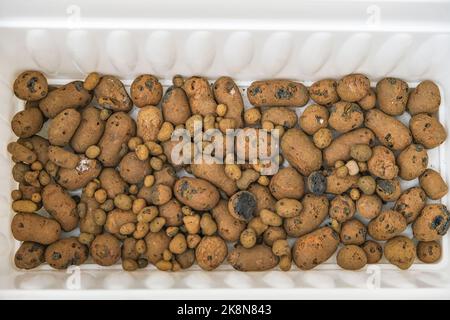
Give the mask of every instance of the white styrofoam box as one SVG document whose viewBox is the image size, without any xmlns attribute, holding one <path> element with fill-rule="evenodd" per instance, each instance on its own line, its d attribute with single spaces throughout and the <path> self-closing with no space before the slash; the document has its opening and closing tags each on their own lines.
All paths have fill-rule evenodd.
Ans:
<svg viewBox="0 0 450 320">
<path fill-rule="evenodd" d="M 10 177 L 11 162 L 5 148 L 14 138 L 9 126 L 10 118 L 23 105 L 13 96 L 12 83 L 18 73 L 27 69 L 44 70 L 52 84 L 61 84 L 71 79 L 83 79 L 89 71 L 118 75 L 128 86 L 139 73 L 154 73 L 167 86 L 174 74 L 192 75 L 197 74 L 213 79 L 223 75 L 232 76 L 243 89 L 254 79 L 287 78 L 308 83 L 326 77 L 338 78 L 350 72 L 363 72 L 375 82 L 386 75 L 404 78 L 413 88 L 420 80 L 430 79 L 439 84 L 443 98 L 439 118 L 447 129 L 449 120 L 448 101 L 450 94 L 450 1 L 401 0 L 347 1 L 237 1 L 215 2 L 198 0 L 118 1 L 107 0 L 89 1 L 46 0 L 35 2 L 17 0 L 0 2 L 0 128 L 2 155 L 0 159 L 0 245 L 0 298 L 273 298 L 350 298 L 450 297 L 449 236 L 443 238 L 443 257 L 439 263 L 428 265 L 417 263 L 409 271 L 401 271 L 384 262 L 378 265 L 370 265 L 358 272 L 341 271 L 332 260 L 307 273 L 294 268 L 288 273 L 277 270 L 259 273 L 240 273 L 225 265 L 212 272 L 205 272 L 196 267 L 184 272 L 164 273 L 152 267 L 131 273 L 122 272 L 120 265 L 104 268 L 91 264 L 56 272 L 45 265 L 31 272 L 14 269 L 12 260 L 17 243 L 13 238 L 9 228 L 13 213 L 10 208 L 10 192 L 16 185 Z M 449 142 L 430 152 L 430 166 L 438 170 L 449 181 Z M 448 197 L 441 200 L 448 205 Z"/>
</svg>

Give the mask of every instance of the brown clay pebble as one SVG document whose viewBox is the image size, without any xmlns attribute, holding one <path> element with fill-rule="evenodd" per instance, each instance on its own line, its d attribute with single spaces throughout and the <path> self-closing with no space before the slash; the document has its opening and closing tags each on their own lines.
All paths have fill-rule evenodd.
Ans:
<svg viewBox="0 0 450 320">
<path fill-rule="evenodd" d="M 47 95 L 48 91 L 48 87 L 47 80 L 41 72 L 37 71 L 25 71 L 19 75 L 15 81 L 13 86 L 15 95 L 19 98 L 23 100 L 30 101 L 36 101 L 42 99 Z"/>
<path fill-rule="evenodd" d="M 74 237 L 71 237 L 58 240 L 47 247 L 45 253 L 45 259 L 48 264 L 53 268 L 58 269 L 65 269 L 72 265 L 80 265 L 84 263 L 87 259 L 89 255 L 88 247 L 78 241 L 78 239 Z"/>
<path fill-rule="evenodd" d="M 25 241 L 21 245 L 15 254 L 14 259 L 15 266 L 20 269 L 32 269 L 37 267 L 42 264 L 45 260 L 44 255 L 45 250 L 45 246 L 41 244 L 33 242 L 29 242 Z"/>
<path fill-rule="evenodd" d="M 448 187 L 440 174 L 436 171 L 432 169 L 428 169 L 420 176 L 419 181 L 420 185 L 430 199 L 434 200 L 438 200 L 444 196 L 448 193 Z"/>
<path fill-rule="evenodd" d="M 414 187 L 404 191 L 396 202 L 393 209 L 401 213 L 406 219 L 408 224 L 409 223 L 413 222 L 417 217 L 425 206 L 426 202 L 426 195 L 422 188 L 418 187 Z"/>
<path fill-rule="evenodd" d="M 410 93 L 407 105 L 408 112 L 413 115 L 420 113 L 428 113 L 432 114 L 438 112 L 441 101 L 441 97 L 439 88 L 434 82 L 427 80 L 423 81 Z"/>
<path fill-rule="evenodd" d="M 85 80 L 83 84 L 84 89 L 88 90 L 89 91 L 94 90 L 100 81 L 100 75 L 96 72 L 91 72 L 93 73 L 89 73 Z"/>
<path fill-rule="evenodd" d="M 112 235 L 107 233 L 97 235 L 92 243 L 90 248 L 90 252 L 94 262 L 102 266 L 109 266 L 115 264 L 119 259 L 121 254 L 120 245 L 120 241 Z"/>
<path fill-rule="evenodd" d="M 228 209 L 230 214 L 235 218 L 244 221 L 249 221 L 254 215 L 257 204 L 255 196 L 251 193 L 247 191 L 241 191 L 236 193 L 229 199 L 228 204 Z"/>
<path fill-rule="evenodd" d="M 356 202 L 356 207 L 358 214 L 367 219 L 372 219 L 379 215 L 381 212 L 382 206 L 382 202 L 380 198 L 376 195 L 369 195 L 363 194 Z"/>
<path fill-rule="evenodd" d="M 337 258 L 337 264 L 342 268 L 348 270 L 358 270 L 364 267 L 367 263 L 367 258 L 365 253 L 363 249 L 358 246 L 354 245 L 347 245 L 338 251 Z"/>
<path fill-rule="evenodd" d="M 342 243 L 346 245 L 360 245 L 364 243 L 366 238 L 367 230 L 365 225 L 361 222 L 355 219 L 350 220 L 346 221 L 342 224 L 340 234 L 340 238 Z"/>
<path fill-rule="evenodd" d="M 372 240 L 368 240 L 361 246 L 365 253 L 367 258 L 367 263 L 370 264 L 378 263 L 381 259 L 383 254 L 383 250 L 381 245 L 377 242 Z"/>
<path fill-rule="evenodd" d="M 392 264 L 403 270 L 408 269 L 413 263 L 415 259 L 416 255 L 416 246 L 412 240 L 404 236 L 397 236 L 387 241 L 384 248 L 384 254 L 387 260 Z"/>
<path fill-rule="evenodd" d="M 376 240 L 387 240 L 392 238 L 404 231 L 407 227 L 407 223 L 405 217 L 400 213 L 396 211 L 391 210 L 387 210 L 382 212 L 375 218 L 369 222 L 368 227 L 368 234 Z"/>
<path fill-rule="evenodd" d="M 424 241 L 420 241 L 417 245 L 417 256 L 419 260 L 425 263 L 433 263 L 437 262 L 440 258 L 442 253 L 442 249 L 440 244 L 436 241 L 430 241 L 428 242 Z"/>
<path fill-rule="evenodd" d="M 439 204 L 428 204 L 423 209 L 420 214 L 414 222 L 412 226 L 413 233 L 415 238 L 420 241 L 429 241 L 438 240 L 447 233 L 450 226 L 450 214 L 445 205 Z"/>
<path fill-rule="evenodd" d="M 195 254 L 198 265 L 203 269 L 207 271 L 210 271 L 218 267 L 225 259 L 228 253 L 226 244 L 223 239 L 217 236 L 204 236 L 195 249 Z"/>
<path fill-rule="evenodd" d="M 308 270 L 313 268 L 329 259 L 334 253 L 338 247 L 339 243 L 339 235 L 332 229 L 328 227 L 322 227 L 297 239 L 292 249 L 292 253 L 295 264 L 302 270 Z"/>
</svg>

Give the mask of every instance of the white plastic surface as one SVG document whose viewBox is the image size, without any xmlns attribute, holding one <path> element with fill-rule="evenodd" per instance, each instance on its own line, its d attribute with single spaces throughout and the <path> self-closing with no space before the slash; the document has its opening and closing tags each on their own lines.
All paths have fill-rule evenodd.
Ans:
<svg viewBox="0 0 450 320">
<path fill-rule="evenodd" d="M 450 1 L 286 1 L 236 1 L 217 2 L 194 0 L 128 1 L 58 1 L 46 0 L 35 2 L 18 0 L 0 3 L 0 146 L 3 152 L 0 160 L 0 298 L 175 298 L 347 298 L 450 297 L 449 236 L 443 238 L 443 258 L 439 263 L 430 265 L 417 263 L 409 271 L 401 271 L 388 264 L 372 265 L 359 272 L 342 271 L 335 266 L 333 259 L 311 271 L 305 272 L 294 268 L 289 272 L 274 271 L 258 273 L 240 273 L 225 265 L 212 272 L 205 272 L 196 267 L 178 273 L 164 273 L 152 267 L 131 273 L 122 272 L 120 266 L 104 268 L 93 265 L 85 265 L 64 271 L 55 271 L 45 266 L 33 271 L 20 271 L 14 268 L 12 260 L 17 243 L 12 237 L 9 227 L 13 214 L 10 208 L 10 192 L 16 185 L 10 176 L 11 162 L 6 151 L 6 144 L 14 139 L 9 124 L 11 117 L 22 106 L 12 93 L 12 83 L 19 72 L 28 69 L 44 70 L 53 84 L 61 84 L 70 79 L 82 79 L 91 71 L 117 75 L 127 84 L 140 73 L 154 73 L 167 85 L 174 74 L 200 74 L 212 80 L 221 75 L 231 75 L 244 89 L 253 79 L 288 78 L 308 83 L 326 77 L 336 78 L 351 72 L 363 72 L 374 81 L 388 75 L 406 79 L 412 88 L 422 79 L 432 79 L 440 85 L 442 97 L 439 119 L 449 129 L 450 65 Z M 449 142 L 430 152 L 430 166 L 438 170 L 449 182 Z M 442 201 L 448 205 L 447 196 Z"/>
</svg>

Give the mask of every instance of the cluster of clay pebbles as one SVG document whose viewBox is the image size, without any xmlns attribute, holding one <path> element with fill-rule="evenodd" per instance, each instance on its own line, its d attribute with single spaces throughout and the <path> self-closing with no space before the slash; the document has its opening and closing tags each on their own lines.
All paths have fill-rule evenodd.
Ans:
<svg viewBox="0 0 450 320">
<path fill-rule="evenodd" d="M 128 91 L 117 77 L 92 73 L 83 80 L 56 87 L 49 85 L 45 76 L 39 71 L 25 71 L 14 82 L 14 94 L 24 102 L 24 109 L 12 117 L 11 126 L 18 139 L 7 146 L 13 161 L 12 175 L 18 186 L 11 194 L 13 212 L 11 227 L 14 238 L 22 242 L 14 257 L 16 268 L 31 269 L 45 263 L 56 269 L 87 263 L 109 266 L 120 262 L 126 271 L 142 269 L 151 264 L 164 271 L 187 269 L 196 264 L 204 270 L 213 270 L 225 263 L 240 271 L 261 271 L 276 268 L 289 272 L 293 263 L 301 270 L 312 269 L 337 253 L 337 264 L 344 269 L 355 270 L 385 260 L 401 269 L 407 269 L 416 261 L 435 264 L 441 257 L 441 239 L 449 229 L 449 211 L 438 200 L 447 194 L 447 184 L 438 172 L 428 167 L 428 150 L 438 147 L 446 140 L 447 134 L 437 116 L 441 102 L 439 87 L 431 81 L 423 81 L 414 89 L 401 79 L 384 77 L 372 88 L 368 78 L 361 74 L 349 74 L 338 80 L 326 79 L 318 81 L 308 87 L 299 82 L 284 80 L 254 81 L 246 91 L 251 107 L 244 107 L 242 91 L 230 77 L 221 77 L 212 83 L 202 77 L 174 76 L 172 85 L 165 91 L 156 76 L 144 74 L 136 78 Z M 273 158 L 280 170 L 267 174 L 265 163 L 215 163 L 199 162 L 180 164 L 172 158 L 174 149 L 179 142 L 172 139 L 174 130 L 185 129 L 192 134 L 196 123 L 201 123 L 203 131 L 216 128 L 223 136 L 229 129 L 238 129 L 275 132 L 279 138 L 280 153 Z M 211 142 L 196 144 L 192 138 L 187 147 L 205 151 L 211 147 Z M 224 150 L 226 158 L 235 158 L 237 150 Z M 237 149 L 247 149 L 249 145 L 237 145 Z M 404 180 L 412 187 L 403 190 Z"/>
</svg>

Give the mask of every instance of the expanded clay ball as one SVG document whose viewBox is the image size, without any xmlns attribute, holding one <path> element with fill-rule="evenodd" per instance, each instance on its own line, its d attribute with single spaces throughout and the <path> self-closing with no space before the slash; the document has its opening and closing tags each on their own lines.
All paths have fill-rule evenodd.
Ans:
<svg viewBox="0 0 450 320">
<path fill-rule="evenodd" d="M 228 209 L 231 215 L 235 218 L 239 220 L 245 221 L 249 221 L 254 215 L 256 209 L 257 203 L 255 196 L 251 192 L 245 191 L 241 191 L 236 193 L 229 199 L 228 204 Z"/>
<path fill-rule="evenodd" d="M 267 121 L 263 121 L 262 126 L 262 128 L 268 131 L 269 131 L 273 130 L 275 126 L 274 125 L 271 121 L 265 120 Z"/>
<path fill-rule="evenodd" d="M 313 104 L 306 107 L 302 114 L 299 118 L 299 125 L 302 130 L 308 134 L 312 135 L 322 128 L 326 128 L 328 126 L 329 114 L 328 108 L 317 104 Z"/>
<path fill-rule="evenodd" d="M 381 259 L 383 254 L 383 250 L 381 245 L 378 243 L 372 240 L 367 240 L 361 247 L 364 251 L 367 257 L 367 263 L 370 264 L 378 263 Z"/>
<path fill-rule="evenodd" d="M 191 208 L 187 206 L 183 206 L 181 209 L 182 213 L 187 216 L 190 216 L 194 214 L 195 213 Z"/>
<path fill-rule="evenodd" d="M 348 196 L 344 194 L 345 195 L 339 195 L 332 199 L 330 203 L 329 214 L 331 218 L 335 219 L 339 222 L 343 222 L 352 218 L 355 213 L 355 204 L 353 200 Z"/>
<path fill-rule="evenodd" d="M 128 147 L 131 151 L 135 151 L 137 147 L 143 143 L 142 139 L 139 137 L 133 137 L 128 140 Z"/>
<path fill-rule="evenodd" d="M 106 223 L 107 216 L 104 210 L 100 209 L 96 209 L 94 212 L 94 219 L 96 224 L 102 226 Z"/>
<path fill-rule="evenodd" d="M 314 133 L 313 137 L 313 141 L 316 147 L 320 149 L 324 149 L 328 147 L 331 143 L 333 139 L 333 135 L 331 130 L 327 128 L 322 128 L 320 129 Z"/>
<path fill-rule="evenodd" d="M 231 179 L 235 181 L 239 180 L 240 179 L 242 174 L 241 170 L 239 166 L 235 164 L 226 164 L 225 167 L 225 174 Z"/>
<path fill-rule="evenodd" d="M 270 181 L 269 177 L 265 176 L 260 176 L 257 181 L 260 185 L 264 186 L 268 186 L 270 182 Z"/>
<path fill-rule="evenodd" d="M 436 241 L 420 241 L 417 245 L 417 258 L 421 261 L 425 263 L 434 263 L 438 261 L 441 257 L 442 252 L 441 245 Z"/>
<path fill-rule="evenodd" d="M 290 253 L 290 247 L 288 241 L 284 239 L 274 240 L 272 247 L 272 251 L 275 255 L 280 257 L 282 256 L 289 255 Z"/>
<path fill-rule="evenodd" d="M 114 199 L 114 205 L 118 208 L 124 210 L 130 210 L 132 207 L 133 202 L 131 198 L 131 197 L 125 194 L 118 194 Z"/>
<path fill-rule="evenodd" d="M 170 140 L 171 137 L 174 130 L 174 129 L 173 125 L 169 122 L 164 122 L 161 127 L 160 131 L 158 132 L 157 139 L 162 142 Z"/>
<path fill-rule="evenodd" d="M 200 229 L 200 223 L 201 219 L 200 215 L 196 214 L 193 215 L 185 216 L 183 218 L 184 225 L 186 229 L 186 231 L 190 234 L 195 234 L 199 233 Z"/>
<path fill-rule="evenodd" d="M 181 254 L 185 252 L 187 248 L 187 244 L 185 236 L 181 233 L 177 233 L 172 239 L 169 244 L 169 249 L 172 253 L 177 254 Z"/>
<path fill-rule="evenodd" d="M 137 241 L 136 240 L 135 249 L 138 254 L 144 254 L 146 251 L 146 244 L 145 240 L 141 239 Z"/>
<path fill-rule="evenodd" d="M 358 179 L 358 187 L 364 194 L 369 195 L 374 194 L 376 189 L 376 182 L 374 178 L 370 176 L 363 176 Z"/>
<path fill-rule="evenodd" d="M 441 198 L 448 193 L 448 187 L 441 175 L 436 171 L 432 169 L 427 169 L 419 178 L 420 185 L 430 199 L 436 200 Z"/>
<path fill-rule="evenodd" d="M 96 72 L 91 72 L 93 73 L 89 73 L 85 79 L 83 85 L 84 89 L 88 90 L 89 91 L 94 90 L 100 81 L 100 75 Z"/>
<path fill-rule="evenodd" d="M 357 162 L 359 168 L 359 172 L 363 173 L 368 171 L 368 169 L 367 162 Z"/>
<path fill-rule="evenodd" d="M 358 101 L 359 106 L 363 109 L 365 110 L 369 110 L 375 107 L 376 105 L 376 100 L 377 98 L 375 92 L 371 89 L 369 89 L 369 91 L 367 95 L 365 97 Z"/>
<path fill-rule="evenodd" d="M 124 224 L 120 227 L 119 232 L 122 235 L 129 235 L 133 234 L 136 230 L 136 224 L 129 222 Z"/>
<path fill-rule="evenodd" d="M 50 175 L 45 171 L 41 170 L 43 171 L 40 171 L 38 179 L 39 179 L 39 183 L 43 186 L 44 186 L 48 185 L 51 181 Z"/>
<path fill-rule="evenodd" d="M 139 190 L 137 185 L 135 184 L 133 184 L 129 186 L 128 191 L 130 194 L 135 195 L 137 194 Z"/>
<path fill-rule="evenodd" d="M 263 236 L 263 241 L 266 245 L 270 246 L 274 246 L 273 245 L 276 240 L 284 239 L 287 239 L 287 234 L 283 227 L 279 226 L 270 226 L 264 231 Z"/>
<path fill-rule="evenodd" d="M 358 189 L 354 188 L 353 187 L 350 191 L 350 195 L 351 199 L 355 201 L 359 199 L 360 197 L 360 193 Z"/>
<path fill-rule="evenodd" d="M 358 246 L 354 245 L 346 245 L 338 251 L 336 260 L 338 265 L 342 268 L 348 270 L 358 270 L 364 267 L 367 263 L 367 257 L 363 249 Z"/>
<path fill-rule="evenodd" d="M 150 160 L 150 165 L 153 170 L 158 171 L 162 169 L 164 162 L 160 158 L 156 157 L 152 157 Z"/>
<path fill-rule="evenodd" d="M 259 236 L 263 234 L 268 228 L 268 225 L 264 224 L 264 223 L 261 218 L 262 217 L 253 217 L 248 223 L 248 228 L 255 230 L 256 234 Z"/>
<path fill-rule="evenodd" d="M 237 181 L 237 187 L 241 190 L 245 190 L 254 182 L 258 180 L 259 176 L 260 176 L 258 172 L 252 169 L 246 169 L 246 170 L 242 172 L 241 176 Z"/>
<path fill-rule="evenodd" d="M 140 222 L 148 223 L 153 221 L 158 215 L 159 213 L 158 208 L 155 206 L 149 206 L 140 210 L 140 211 L 137 215 L 137 221 Z"/>
<path fill-rule="evenodd" d="M 302 211 L 303 207 L 302 203 L 298 200 L 294 199 L 285 198 L 277 201 L 275 205 L 276 213 L 283 218 L 292 218 L 298 216 L 299 216 Z"/>
<path fill-rule="evenodd" d="M 144 186 L 148 188 L 149 188 L 153 185 L 155 181 L 155 177 L 152 175 L 147 175 L 146 177 L 145 175 L 144 182 Z"/>
<path fill-rule="evenodd" d="M 397 236 L 390 239 L 385 243 L 384 250 L 384 254 L 387 260 L 392 264 L 403 270 L 410 268 L 414 261 L 416 257 L 416 246 L 412 240 L 404 236 Z"/>
<path fill-rule="evenodd" d="M 222 133 L 226 134 L 227 132 L 227 130 L 231 130 L 236 128 L 236 120 L 231 118 L 224 118 L 219 121 L 218 122 L 218 127 L 221 131 Z"/>
<path fill-rule="evenodd" d="M 156 233 L 160 231 L 163 227 L 166 221 L 166 219 L 162 217 L 155 217 L 149 224 L 149 228 L 150 232 Z"/>
<path fill-rule="evenodd" d="M 146 203 L 145 199 L 139 198 L 138 199 L 134 199 L 132 202 L 132 209 L 133 213 L 138 214 L 146 207 Z"/>
<path fill-rule="evenodd" d="M 218 104 L 216 108 L 216 112 L 218 116 L 223 117 L 224 117 L 227 111 L 227 106 L 224 104 Z"/>
<path fill-rule="evenodd" d="M 341 227 L 340 234 L 340 238 L 342 243 L 346 245 L 352 244 L 357 245 L 361 245 L 365 242 L 367 233 L 367 229 L 363 223 L 356 219 L 350 219 L 350 220 L 343 222 Z"/>
<path fill-rule="evenodd" d="M 36 161 L 32 163 L 31 166 L 31 170 L 35 171 L 39 171 L 43 169 L 42 163 L 38 161 Z"/>
<path fill-rule="evenodd" d="M 129 259 L 125 259 L 123 260 L 122 261 L 122 268 L 126 271 L 134 271 L 138 269 L 138 264 L 135 260 Z"/>
<path fill-rule="evenodd" d="M 170 250 L 166 249 L 166 251 L 165 249 L 162 255 L 163 259 L 163 260 L 168 261 L 172 260 L 173 254 Z"/>
<path fill-rule="evenodd" d="M 249 228 L 244 230 L 243 230 L 241 234 L 240 235 L 239 240 L 241 244 L 244 248 L 251 248 L 255 245 L 257 240 L 257 235 L 253 228 Z"/>
<path fill-rule="evenodd" d="M 348 174 L 351 176 L 354 176 L 358 174 L 359 172 L 359 167 L 356 161 L 352 160 L 350 160 L 345 164 L 345 168 L 346 166 L 348 170 Z"/>
<path fill-rule="evenodd" d="M 144 161 L 148 159 L 149 155 L 149 151 L 146 145 L 145 144 L 141 144 L 136 146 L 134 152 L 135 150 L 136 155 L 139 160 Z"/>
<path fill-rule="evenodd" d="M 179 88 L 183 87 L 184 83 L 184 79 L 183 76 L 179 75 L 174 75 L 172 79 L 172 82 L 175 87 L 179 87 Z"/>
<path fill-rule="evenodd" d="M 261 119 L 262 116 L 260 111 L 259 108 L 253 108 L 249 109 L 244 112 L 244 119 L 246 124 L 249 125 L 254 125 L 259 123 Z"/>
<path fill-rule="evenodd" d="M 327 186 L 327 180 L 325 176 L 319 171 L 315 171 L 310 174 L 307 179 L 307 183 L 308 189 L 311 193 L 318 195 L 319 195 L 323 194 L 326 190 Z"/>
<path fill-rule="evenodd" d="M 48 86 L 47 80 L 41 72 L 37 71 L 25 71 L 20 74 L 16 79 L 13 85 L 14 94 L 20 99 L 28 101 L 37 101 L 46 97 L 49 91 Z"/>
<path fill-rule="evenodd" d="M 31 200 L 36 203 L 40 203 L 42 199 L 41 194 L 39 193 L 33 193 L 31 196 Z"/>
<path fill-rule="evenodd" d="M 263 223 L 269 226 L 281 226 L 283 222 L 281 217 L 279 216 L 275 213 L 269 210 L 265 209 L 262 209 L 259 214 L 261 219 Z"/>
<path fill-rule="evenodd" d="M 80 233 L 79 238 L 78 236 L 78 241 L 83 244 L 90 246 L 95 237 L 95 235 L 88 233 Z"/>
<path fill-rule="evenodd" d="M 22 197 L 22 192 L 19 190 L 14 190 L 11 192 L 11 196 L 12 200 L 20 200 Z"/>
<path fill-rule="evenodd" d="M 158 270 L 163 271 L 170 271 L 172 268 L 172 263 L 169 261 L 161 260 L 157 262 L 156 263 L 155 265 Z"/>
<path fill-rule="evenodd" d="M 94 181 L 91 181 L 84 187 L 83 192 L 88 198 L 94 197 L 95 193 L 95 192 L 99 187 L 99 183 L 98 183 Z"/>
<path fill-rule="evenodd" d="M 339 167 L 336 169 L 336 173 L 337 177 L 341 178 L 345 178 L 349 173 L 349 168 L 347 166 L 343 165 L 344 166 Z"/>
<path fill-rule="evenodd" d="M 135 231 L 133 233 L 133 237 L 136 239 L 141 239 L 145 237 L 150 230 L 149 224 L 147 223 L 142 222 L 138 222 L 136 225 Z"/>
<path fill-rule="evenodd" d="M 356 207 L 359 214 L 363 217 L 367 219 L 372 219 L 378 216 L 381 212 L 382 206 L 382 202 L 380 198 L 376 195 L 371 194 L 373 195 L 362 194 L 359 199 L 357 199 L 356 203 Z"/>
<path fill-rule="evenodd" d="M 292 257 L 289 253 L 289 255 L 285 255 L 280 257 L 279 264 L 280 269 L 285 272 L 290 270 L 292 265 Z"/>
<path fill-rule="evenodd" d="M 203 214 L 200 221 L 200 227 L 202 231 L 202 234 L 207 235 L 213 235 L 217 230 L 217 225 L 216 223 L 210 214 L 206 213 L 207 214 Z"/>
<path fill-rule="evenodd" d="M 94 197 L 97 202 L 101 204 L 105 202 L 107 198 L 107 192 L 103 189 L 99 189 L 94 192 Z"/>
<path fill-rule="evenodd" d="M 400 197 L 401 193 L 401 188 L 399 179 L 395 178 L 395 179 L 388 180 L 380 179 L 377 180 L 376 192 L 379 197 L 384 201 L 388 202 L 389 201 L 395 201 Z"/>
<path fill-rule="evenodd" d="M 186 238 L 187 240 L 187 242 L 188 248 L 193 249 L 195 249 L 201 240 L 201 236 L 197 234 L 188 234 Z"/>
<path fill-rule="evenodd" d="M 87 148 L 85 153 L 88 158 L 93 159 L 97 158 L 100 154 L 101 151 L 99 147 L 94 145 Z"/>
<path fill-rule="evenodd" d="M 153 141 L 146 141 L 145 144 L 149 150 L 150 154 L 153 156 L 158 156 L 162 154 L 163 152 L 162 146 L 159 144 Z"/>
<path fill-rule="evenodd" d="M 371 158 L 372 154 L 372 150 L 368 145 L 362 144 L 359 144 L 351 146 L 350 153 L 351 157 L 357 161 L 361 162 L 365 162 L 369 160 Z"/>
</svg>

